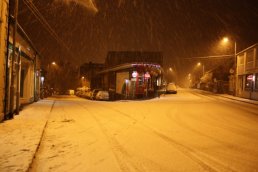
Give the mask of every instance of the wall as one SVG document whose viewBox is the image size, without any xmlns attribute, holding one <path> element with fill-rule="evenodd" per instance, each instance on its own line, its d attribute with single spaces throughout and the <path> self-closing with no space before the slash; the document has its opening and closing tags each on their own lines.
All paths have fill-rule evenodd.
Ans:
<svg viewBox="0 0 258 172">
<path fill-rule="evenodd" d="M 20 94 L 19 105 L 31 103 L 34 101 L 38 100 L 38 99 L 40 92 L 39 79 L 40 75 L 38 74 L 36 79 L 35 77 L 36 75 L 35 73 L 40 73 L 40 60 L 36 54 L 37 54 L 28 39 L 22 31 L 22 29 L 18 28 L 18 31 L 16 37 L 16 48 L 18 48 L 17 55 L 18 56 L 20 56 L 20 68 L 21 70 L 15 72 L 14 78 L 14 84 L 15 94 L 20 91 Z M 10 55 L 13 51 L 13 37 L 12 39 L 13 34 L 13 30 L 12 25 L 9 29 L 9 53 Z M 14 111 L 16 107 L 16 95 L 14 98 L 14 107 Z M 17 83 L 17 77 L 20 76 L 20 83 Z M 11 113 L 9 109 L 10 109 L 10 106 L 6 106 L 9 111 L 5 113 Z M 9 96 L 10 97 L 10 90 L 8 90 L 8 98 Z M 8 104 L 9 105 L 11 99 L 9 98 Z M 10 74 L 10 67 L 8 67 L 9 72 Z M 18 91 L 18 86 L 20 86 L 20 88 Z M 9 59 L 11 60 L 11 58 L 9 55 Z M 15 65 L 19 64 L 15 62 Z M 16 70 L 18 69 L 17 66 L 16 66 Z M 9 81 L 9 86 L 10 84 L 10 79 Z M 10 77 L 11 79 L 11 74 Z"/>
<path fill-rule="evenodd" d="M 0 121 L 2 121 L 4 117 L 4 106 L 5 88 L 5 64 L 6 50 L 6 46 L 7 40 L 6 42 L 7 37 L 8 19 L 8 8 L 9 0 L 0 0 Z"/>
</svg>

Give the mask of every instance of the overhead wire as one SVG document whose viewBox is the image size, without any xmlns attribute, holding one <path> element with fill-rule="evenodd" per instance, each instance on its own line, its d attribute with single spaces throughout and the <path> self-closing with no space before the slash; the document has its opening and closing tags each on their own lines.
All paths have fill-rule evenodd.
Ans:
<svg viewBox="0 0 258 172">
<path fill-rule="evenodd" d="M 220 55 L 206 56 L 198 57 L 194 57 L 182 58 L 185 59 L 206 59 L 213 58 L 211 59 L 220 58 L 234 58 L 234 54 L 229 54 L 231 55 Z"/>
<path fill-rule="evenodd" d="M 62 39 L 60 39 L 56 32 L 55 32 L 46 20 L 42 15 L 35 5 L 34 5 L 32 1 L 28 0 L 23 0 L 23 1 L 25 4 L 33 14 L 43 26 L 52 36 L 55 40 L 65 48 L 71 56 L 75 56 L 73 52 L 72 53 L 69 47 L 68 47 Z"/>
<path fill-rule="evenodd" d="M 35 5 L 30 1 L 28 0 L 24 0 L 25 3 L 36 17 L 51 34 L 59 43 L 63 44 L 63 46 L 69 50 L 69 49 L 65 44 L 59 37 L 56 33 L 52 28 L 41 14 L 37 9 Z"/>
</svg>

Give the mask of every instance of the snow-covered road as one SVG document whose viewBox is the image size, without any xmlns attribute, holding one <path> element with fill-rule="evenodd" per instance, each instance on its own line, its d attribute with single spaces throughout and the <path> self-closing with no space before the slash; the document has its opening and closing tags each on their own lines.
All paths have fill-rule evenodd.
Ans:
<svg viewBox="0 0 258 172">
<path fill-rule="evenodd" d="M 47 123 L 40 146 L 33 161 L 31 171 L 58 171 L 63 172 L 67 171 L 112 172 L 120 171 L 127 172 L 139 172 L 194 171 L 245 171 L 247 172 L 258 171 L 258 106 L 223 98 L 218 96 L 206 95 L 202 95 L 193 91 L 181 90 L 175 95 L 167 95 L 156 99 L 141 101 L 128 101 L 106 102 L 93 101 L 72 97 L 57 97 L 49 100 L 53 100 L 54 104 L 52 110 L 49 115 Z"/>
</svg>

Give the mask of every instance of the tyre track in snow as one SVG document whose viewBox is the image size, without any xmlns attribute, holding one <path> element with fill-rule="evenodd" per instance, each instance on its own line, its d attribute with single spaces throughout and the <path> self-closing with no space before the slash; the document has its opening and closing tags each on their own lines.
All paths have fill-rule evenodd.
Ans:
<svg viewBox="0 0 258 172">
<path fill-rule="evenodd" d="M 211 95 L 205 95 L 198 93 L 191 92 L 192 94 L 205 99 L 209 98 L 210 99 L 214 101 L 220 105 L 222 104 L 224 107 L 226 102 L 227 107 L 229 105 L 230 107 L 234 109 L 236 108 L 246 112 L 247 113 L 254 115 L 255 116 L 250 116 L 250 118 L 255 119 L 253 120 L 257 121 L 257 117 L 258 113 L 254 109 L 254 111 L 250 109 L 243 107 L 239 105 L 238 105 L 239 103 L 238 101 L 237 104 L 234 104 L 235 102 L 229 102 L 213 96 Z M 245 132 L 236 132 L 237 129 L 242 128 L 240 129 L 250 130 L 248 127 L 247 129 L 245 125 L 240 125 L 239 123 L 235 123 L 234 121 L 234 125 L 225 125 L 228 123 L 232 124 L 232 121 L 227 121 L 229 120 L 225 119 L 225 115 L 224 118 L 216 118 L 212 115 L 211 114 L 210 118 L 214 118 L 213 119 L 221 122 L 219 127 L 238 135 L 241 136 L 248 138 L 250 137 L 248 136 L 247 136 Z M 251 107 L 254 107 L 254 105 L 251 105 Z M 258 130 L 254 131 L 257 132 L 258 132 Z M 248 122 L 245 122 L 248 124 L 249 120 Z M 244 120 L 243 118 L 242 121 Z M 246 102 L 245 104 L 247 104 Z"/>
<path fill-rule="evenodd" d="M 172 120 L 174 122 L 178 124 L 178 126 L 179 126 L 190 131 L 191 132 L 195 133 L 199 136 L 202 136 L 219 144 L 224 147 L 231 149 L 238 150 L 236 151 L 246 152 L 246 153 L 255 157 L 257 154 L 251 150 L 245 148 L 244 145 L 240 147 L 236 145 L 229 143 L 226 142 L 210 136 L 210 135 L 205 134 L 195 129 L 182 121 L 178 114 L 178 110 L 174 110 L 174 114 L 172 115 L 175 117 L 171 117 L 171 114 L 170 116 L 169 112 L 166 114 L 168 118 Z M 210 162 L 220 166 L 224 166 L 225 167 L 225 171 L 226 170 L 236 171 L 232 169 L 223 164 L 222 162 L 215 158 L 211 157 L 205 153 L 201 153 L 202 155 L 203 156 L 207 158 Z M 194 118 L 191 119 L 195 120 Z M 170 111 L 169 109 L 168 111 Z M 205 122 L 204 120 L 203 122 Z"/>
<path fill-rule="evenodd" d="M 139 163 L 132 160 L 131 156 L 122 146 L 112 134 L 110 134 L 105 126 L 97 116 L 96 114 L 100 115 L 100 113 L 95 110 L 93 111 L 83 105 L 84 104 L 76 103 L 88 112 L 96 122 L 98 126 L 99 127 L 109 143 L 111 147 L 111 149 L 114 155 L 121 170 L 121 171 L 126 172 L 134 171 L 138 172 L 142 172 L 146 171 L 144 169 Z"/>
<path fill-rule="evenodd" d="M 211 172 L 218 172 L 222 170 L 224 171 L 233 172 L 237 172 L 224 164 L 215 160 L 211 157 L 202 152 L 198 151 L 190 147 L 185 145 L 166 135 L 153 128 L 134 118 L 129 114 L 123 112 L 119 110 L 109 106 L 105 106 L 109 109 L 111 109 L 120 114 L 121 114 L 127 118 L 128 118 L 134 121 L 137 121 L 137 124 L 139 124 L 143 127 L 147 129 L 148 129 L 148 131 L 161 139 L 166 142 L 173 145 L 173 146 L 187 157 L 194 161 L 196 163 L 205 170 Z M 213 163 L 213 165 L 215 165 L 218 167 L 216 168 L 215 168 L 208 163 L 207 161 L 203 160 L 204 158 Z"/>
</svg>

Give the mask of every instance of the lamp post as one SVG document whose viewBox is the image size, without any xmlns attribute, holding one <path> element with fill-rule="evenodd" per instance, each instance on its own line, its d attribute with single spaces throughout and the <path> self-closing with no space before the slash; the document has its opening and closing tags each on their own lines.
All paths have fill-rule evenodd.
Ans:
<svg viewBox="0 0 258 172">
<path fill-rule="evenodd" d="M 234 56 L 235 70 L 235 80 L 234 85 L 235 83 L 234 88 L 235 86 L 234 90 L 234 94 L 236 97 L 237 93 L 237 52 L 236 47 L 237 49 L 236 40 L 234 43 Z"/>
<path fill-rule="evenodd" d="M 234 58 L 233 56 L 234 60 L 234 69 L 235 73 L 233 85 L 234 89 L 233 87 L 233 95 L 237 96 L 236 95 L 237 91 L 237 44 L 235 40 L 234 43 Z M 224 43 L 228 43 L 229 42 L 229 38 L 228 37 L 224 37 L 223 40 Z"/>
<path fill-rule="evenodd" d="M 57 82 L 53 79 L 56 77 L 53 76 L 56 75 L 56 71 L 57 73 L 56 69 L 58 66 L 56 62 L 54 61 L 50 63 L 47 65 L 47 78 L 48 84 L 51 88 L 52 87 L 54 86 L 55 88 L 55 82 Z M 56 78 L 57 79 L 58 79 L 58 77 Z"/>
<path fill-rule="evenodd" d="M 204 70 L 205 72 L 204 67 L 204 63 L 203 65 L 200 61 L 199 63 L 198 61 L 197 66 L 201 66 L 202 64 L 202 76 L 204 76 Z"/>
<path fill-rule="evenodd" d="M 177 83 L 177 78 L 178 80 L 177 75 L 177 71 L 175 66 L 171 67 L 170 66 L 167 70 L 167 75 L 169 76 L 169 80 L 170 82 L 174 82 Z"/>
</svg>

